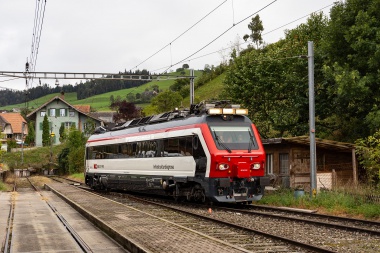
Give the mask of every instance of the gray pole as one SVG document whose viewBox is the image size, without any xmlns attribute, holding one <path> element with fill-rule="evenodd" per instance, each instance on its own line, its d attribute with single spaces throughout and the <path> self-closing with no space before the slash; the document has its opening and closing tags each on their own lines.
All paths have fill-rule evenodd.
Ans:
<svg viewBox="0 0 380 253">
<path fill-rule="evenodd" d="M 192 69 L 190 69 L 190 77 L 191 75 L 190 80 L 190 105 L 194 103 L 194 70 Z"/>
<path fill-rule="evenodd" d="M 315 129 L 315 110 L 314 87 L 314 49 L 313 42 L 309 40 L 308 45 L 308 66 L 309 88 L 309 118 L 310 140 L 310 179 L 311 187 L 310 196 L 312 197 L 316 195 L 316 185 L 317 187 L 316 178 L 316 152 Z"/>
<path fill-rule="evenodd" d="M 24 149 L 23 151 L 24 143 L 23 145 L 24 139 L 24 129 L 25 125 L 24 127 L 24 122 L 22 122 L 22 126 L 21 141 L 21 164 L 23 164 L 24 160 Z"/>
</svg>

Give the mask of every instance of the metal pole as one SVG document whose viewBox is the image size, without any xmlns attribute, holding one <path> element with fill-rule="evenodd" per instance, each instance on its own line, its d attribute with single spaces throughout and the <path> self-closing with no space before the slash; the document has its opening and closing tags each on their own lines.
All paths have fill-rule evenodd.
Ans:
<svg viewBox="0 0 380 253">
<path fill-rule="evenodd" d="M 192 69 L 190 69 L 190 77 L 191 75 L 190 80 L 190 105 L 194 103 L 194 70 Z"/>
<path fill-rule="evenodd" d="M 313 42 L 309 40 L 308 45 L 308 66 L 309 88 L 309 118 L 310 140 L 310 168 L 311 166 L 310 174 L 310 178 L 311 188 L 310 195 L 311 197 L 315 196 L 317 192 L 316 173 L 316 152 L 315 129 L 315 110 L 314 87 L 314 50 Z"/>
<path fill-rule="evenodd" d="M 24 149 L 23 151 L 24 143 L 23 145 L 24 141 L 24 127 L 25 127 L 23 122 L 22 121 L 22 126 L 21 141 L 21 164 L 23 164 L 24 160 Z"/>
<path fill-rule="evenodd" d="M 53 141 L 53 127 L 51 127 L 50 140 L 50 162 L 49 166 L 48 175 L 50 175 L 50 173 L 52 166 L 53 150 L 52 151 Z"/>
</svg>

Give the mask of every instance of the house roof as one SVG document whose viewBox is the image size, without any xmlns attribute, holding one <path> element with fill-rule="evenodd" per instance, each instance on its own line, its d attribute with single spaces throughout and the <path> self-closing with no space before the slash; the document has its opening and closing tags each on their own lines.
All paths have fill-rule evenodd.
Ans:
<svg viewBox="0 0 380 253">
<path fill-rule="evenodd" d="M 27 115 L 28 118 L 32 118 L 39 110 L 52 102 L 56 100 L 59 100 L 67 105 L 69 108 L 79 112 L 80 113 L 85 115 L 97 121 L 101 122 L 101 120 L 97 118 L 90 115 L 89 116 L 90 109 L 90 105 L 82 105 L 84 106 L 75 105 L 75 106 L 70 104 L 59 96 L 56 96 L 51 99 L 43 104 L 39 107 Z M 87 111 L 88 109 L 88 113 Z"/>
<path fill-rule="evenodd" d="M 90 115 L 94 117 L 98 118 L 107 123 L 112 123 L 113 121 L 113 117 L 116 112 L 111 111 L 109 112 L 91 112 Z"/>
<path fill-rule="evenodd" d="M 11 125 L 13 133 L 22 133 L 22 127 L 23 123 L 27 123 L 25 119 L 22 117 L 20 113 L 1 113 L 0 116 L 3 120 Z"/>
<path fill-rule="evenodd" d="M 77 110 L 87 114 L 88 113 L 90 113 L 90 109 L 91 109 L 90 105 L 74 105 L 74 108 L 78 109 Z"/>
<path fill-rule="evenodd" d="M 355 145 L 350 143 L 339 142 L 331 140 L 317 138 L 315 139 L 316 143 L 316 146 L 320 148 L 330 149 L 337 150 L 344 152 L 352 152 L 352 149 L 356 148 L 355 147 Z M 263 139 L 262 141 L 264 145 L 273 144 L 288 144 L 288 143 L 304 145 L 310 145 L 310 140 L 309 136 L 299 136 L 297 137 L 277 138 L 267 139 Z"/>
</svg>

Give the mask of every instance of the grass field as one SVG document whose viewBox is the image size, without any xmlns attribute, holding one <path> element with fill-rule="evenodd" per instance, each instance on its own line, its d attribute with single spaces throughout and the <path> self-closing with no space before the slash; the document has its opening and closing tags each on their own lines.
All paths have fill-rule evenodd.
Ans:
<svg viewBox="0 0 380 253">
<path fill-rule="evenodd" d="M 110 111 L 109 105 L 111 95 L 115 98 L 119 96 L 123 99 L 130 93 L 134 94 L 143 92 L 147 89 L 152 90 L 152 85 L 158 85 L 160 90 L 166 91 L 175 81 L 174 79 L 168 80 L 163 79 L 158 81 L 152 81 L 137 87 L 114 91 L 93 96 L 85 99 L 77 100 L 77 96 L 76 92 L 70 93 L 65 93 L 65 100 L 69 103 L 73 105 L 90 105 L 93 110 L 100 111 Z M 45 96 L 28 102 L 28 106 L 32 111 L 48 101 L 52 98 L 61 94 L 57 93 L 53 93 Z M 21 103 L 17 104 L 0 107 L 0 110 L 10 110 L 14 108 L 25 108 L 25 103 Z M 195 71 L 195 75 L 196 77 L 201 75 L 201 71 Z M 149 104 L 138 104 L 138 106 L 143 108 Z M 181 74 L 174 72 L 170 74 L 174 76 Z M 189 75 L 189 70 L 187 70 L 185 75 Z M 190 101 L 188 99 L 183 101 Z"/>
</svg>

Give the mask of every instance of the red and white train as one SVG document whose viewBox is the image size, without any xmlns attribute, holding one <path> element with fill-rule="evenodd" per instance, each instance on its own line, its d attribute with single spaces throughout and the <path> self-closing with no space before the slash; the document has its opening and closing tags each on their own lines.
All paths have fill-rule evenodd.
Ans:
<svg viewBox="0 0 380 253">
<path fill-rule="evenodd" d="M 181 111 L 177 110 L 172 112 L 132 120 L 109 131 L 99 131 L 88 139 L 86 146 L 85 175 L 86 184 L 95 189 L 119 189 L 151 193 L 171 195 L 176 198 L 185 198 L 191 201 L 198 201 L 203 202 L 207 199 L 216 202 L 250 202 L 262 199 L 265 186 L 269 184 L 269 178 L 265 176 L 265 153 L 257 130 L 254 124 L 245 116 L 248 111 L 226 101 L 218 101 L 211 103 L 202 103 L 191 106 L 190 110 Z"/>
</svg>

